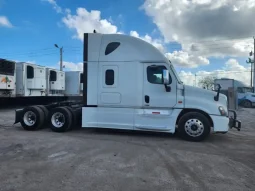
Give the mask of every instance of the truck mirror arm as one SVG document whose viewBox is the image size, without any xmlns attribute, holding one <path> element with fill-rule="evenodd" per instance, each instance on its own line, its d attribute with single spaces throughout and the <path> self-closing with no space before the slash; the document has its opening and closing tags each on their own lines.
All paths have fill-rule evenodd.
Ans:
<svg viewBox="0 0 255 191">
<path fill-rule="evenodd" d="M 221 87 L 220 84 L 216 84 L 218 85 L 217 95 L 215 97 L 214 95 L 214 100 L 217 101 L 219 100 L 219 95 Z"/>
<path fill-rule="evenodd" d="M 168 85 L 164 84 L 166 92 L 171 92 L 171 87 Z"/>
</svg>

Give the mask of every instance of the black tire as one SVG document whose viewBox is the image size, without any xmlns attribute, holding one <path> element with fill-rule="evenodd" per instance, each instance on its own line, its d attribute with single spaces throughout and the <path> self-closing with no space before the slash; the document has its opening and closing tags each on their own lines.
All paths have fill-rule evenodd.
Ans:
<svg viewBox="0 0 255 191">
<path fill-rule="evenodd" d="M 72 116 L 72 124 L 70 128 L 71 129 L 73 129 L 77 124 L 77 119 L 76 114 L 74 110 L 75 109 L 70 108 L 72 107 L 67 106 L 64 108 L 66 108 L 71 112 Z"/>
<path fill-rule="evenodd" d="M 50 116 L 50 127 L 52 131 L 57 132 L 64 132 L 70 129 L 72 124 L 72 115 L 70 111 L 65 107 L 59 107 L 52 109 Z M 53 115 L 57 113 L 57 112 L 62 114 L 64 118 L 64 123 L 63 125 L 58 127 L 54 125 L 52 121 L 55 121 L 53 120 L 54 116 Z"/>
<path fill-rule="evenodd" d="M 24 108 L 22 116 L 22 119 L 21 124 L 24 129 L 29 131 L 33 131 L 41 128 L 42 127 L 45 120 L 44 114 L 41 108 L 40 108 L 36 106 L 32 106 Z M 30 112 L 35 115 L 34 124 L 28 125 L 28 120 L 25 119 L 29 118 L 27 116 L 29 113 Z"/>
<path fill-rule="evenodd" d="M 252 107 L 252 103 L 248 100 L 244 100 L 243 104 L 242 105 L 246 108 L 251 108 Z"/>
<path fill-rule="evenodd" d="M 45 106 L 41 105 L 37 105 L 37 107 L 41 108 L 44 114 L 45 120 L 44 121 L 44 125 L 47 125 L 49 122 L 49 112 L 47 108 Z"/>
<path fill-rule="evenodd" d="M 206 116 L 200 113 L 196 112 L 188 112 L 181 117 L 178 124 L 178 134 L 184 139 L 190 141 L 201 141 L 205 139 L 210 133 L 210 129 L 211 127 L 210 122 Z M 198 133 L 194 133 L 195 131 L 199 131 Z M 200 128 L 204 130 L 199 130 Z M 202 127 L 203 125 L 203 129 Z"/>
</svg>

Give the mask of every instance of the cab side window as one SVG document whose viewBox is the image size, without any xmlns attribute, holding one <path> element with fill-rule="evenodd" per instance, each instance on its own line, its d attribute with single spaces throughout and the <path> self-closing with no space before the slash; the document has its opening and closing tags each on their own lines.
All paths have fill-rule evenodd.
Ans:
<svg viewBox="0 0 255 191">
<path fill-rule="evenodd" d="M 164 70 L 168 69 L 166 67 L 162 65 L 163 66 L 159 66 L 151 65 L 153 66 L 148 66 L 147 69 L 147 78 L 148 82 L 152 83 L 153 84 L 163 84 L 163 70 Z M 170 84 L 172 83 L 172 79 L 169 73 L 169 78 Z"/>
</svg>

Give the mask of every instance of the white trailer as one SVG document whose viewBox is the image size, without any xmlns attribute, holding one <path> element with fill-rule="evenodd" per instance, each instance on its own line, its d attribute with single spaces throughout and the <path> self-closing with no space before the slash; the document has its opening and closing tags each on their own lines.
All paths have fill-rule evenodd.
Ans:
<svg viewBox="0 0 255 191">
<path fill-rule="evenodd" d="M 220 93 L 185 85 L 180 80 L 173 66 L 167 58 L 157 49 L 152 45 L 140 39 L 134 37 L 118 34 L 110 34 L 84 33 L 83 88 L 83 100 L 80 106 L 75 103 L 61 103 L 53 105 L 43 106 L 34 106 L 16 110 L 16 118 L 15 123 L 20 122 L 25 129 L 30 130 L 35 130 L 43 126 L 45 118 L 49 118 L 51 129 L 56 132 L 63 132 L 71 129 L 77 122 L 77 118 L 81 117 L 82 128 L 106 128 L 149 131 L 172 133 L 178 132 L 183 138 L 193 141 L 200 141 L 206 138 L 211 132 L 222 133 L 226 133 L 232 127 L 237 128 L 239 131 L 241 127 L 241 122 L 237 120 L 235 111 L 229 111 L 227 107 L 227 97 Z M 228 112 L 234 112 L 234 118 L 228 118 Z M 50 109 L 50 116 L 46 115 Z"/>
<path fill-rule="evenodd" d="M 16 65 L 16 95 L 19 96 L 24 97 L 41 96 L 45 96 L 46 94 L 46 67 L 33 64 L 24 62 L 17 62 Z"/>
<path fill-rule="evenodd" d="M 46 95 L 49 96 L 64 96 L 65 88 L 65 72 L 58 70 L 50 68 L 46 68 Z"/>
<path fill-rule="evenodd" d="M 66 87 L 65 92 L 65 96 L 82 96 L 83 94 L 83 85 L 82 81 L 83 77 L 83 73 L 79 71 L 66 71 L 65 74 L 65 83 Z"/>
<path fill-rule="evenodd" d="M 14 61 L 7 60 L 3 59 L 0 59 L 0 98 L 7 97 L 13 97 L 15 96 L 16 86 L 16 74 L 15 69 L 16 65 Z"/>
</svg>

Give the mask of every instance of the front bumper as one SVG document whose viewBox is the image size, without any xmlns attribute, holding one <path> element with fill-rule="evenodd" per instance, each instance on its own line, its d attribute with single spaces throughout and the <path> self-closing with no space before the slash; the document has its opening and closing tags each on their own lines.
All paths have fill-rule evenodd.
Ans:
<svg viewBox="0 0 255 191">
<path fill-rule="evenodd" d="M 233 113 L 233 117 L 232 115 L 230 116 L 229 114 L 229 128 L 231 129 L 232 128 L 236 128 L 239 132 L 241 129 L 241 121 L 236 119 L 237 118 L 236 111 L 232 110 L 227 110 L 230 112 L 228 113 Z"/>
</svg>

